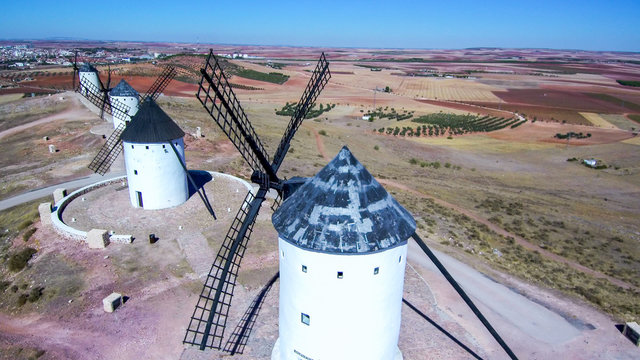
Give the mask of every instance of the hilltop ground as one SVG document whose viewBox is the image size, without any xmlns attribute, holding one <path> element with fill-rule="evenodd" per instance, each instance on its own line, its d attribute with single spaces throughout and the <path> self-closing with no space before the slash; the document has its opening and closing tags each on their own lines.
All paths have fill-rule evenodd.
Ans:
<svg viewBox="0 0 640 360">
<path fill-rule="evenodd" d="M 337 106 L 302 125 L 280 172 L 282 176 L 312 176 L 346 144 L 364 165 L 416 218 L 420 235 L 434 248 L 471 266 L 453 276 L 472 277 L 475 269 L 508 288 L 494 290 L 489 283 L 468 290 L 520 358 L 636 358 L 637 350 L 615 330 L 615 323 L 640 320 L 638 300 L 640 261 L 638 217 L 640 213 L 640 141 L 636 135 L 640 90 L 617 84 L 618 79 L 639 80 L 637 65 L 623 62 L 581 62 L 564 53 L 564 61 L 553 65 L 525 52 L 502 56 L 523 56 L 522 62 L 480 62 L 496 55 L 493 50 L 471 51 L 465 56 L 479 63 L 456 62 L 457 52 L 373 54 L 356 49 L 351 53 L 367 61 L 332 61 L 333 77 L 317 102 Z M 205 253 L 215 253 L 227 226 L 224 219 L 214 225 L 218 230 L 201 234 L 208 246 L 196 235 L 183 238 L 173 232 L 155 250 L 138 240 L 131 245 L 112 244 L 104 251 L 92 251 L 79 244 L 59 238 L 33 218 L 34 203 L 2 212 L 2 279 L 0 354 L 7 358 L 35 356 L 41 349 L 48 358 L 118 357 L 131 358 L 169 354 L 169 358 L 194 358 L 218 356 L 183 347 L 180 341 L 200 289 L 201 264 L 190 260 L 179 242 L 202 244 Z M 68 93 L 21 99 L 14 95 L 0 95 L 0 132 L 1 199 L 29 190 L 89 174 L 85 167 L 101 145 L 109 126 Z M 187 56 L 168 59 L 183 67 L 182 79 L 171 84 L 158 103 L 190 134 L 201 126 L 205 139 L 186 137 L 189 168 L 221 171 L 249 178 L 249 169 L 194 97 L 194 72 L 204 58 Z M 235 65 L 264 73 L 277 72 L 291 76 L 283 85 L 235 76 L 230 80 L 268 152 L 272 154 L 289 119 L 274 113 L 287 102 L 297 102 L 315 62 L 283 59 L 287 49 L 274 49 L 284 66 L 280 69 L 267 68 L 264 61 L 231 61 Z M 503 354 L 453 292 L 412 246 L 404 296 L 483 357 L 500 358 Z M 362 115 L 375 108 L 383 112 L 414 112 L 414 118 L 431 113 L 474 114 L 510 118 L 516 110 L 530 121 L 512 129 L 452 136 L 397 136 L 378 133 L 378 128 L 417 127 L 417 122 L 384 118 L 363 121 Z M 277 265 L 275 237 L 265 205 L 241 273 L 234 304 L 237 318 Z M 459 358 L 464 352 L 405 306 L 400 344 L 406 359 Z M 276 336 L 277 285 L 270 295 L 243 358 L 267 358 Z M 142 91 L 151 84 L 158 67 L 128 65 L 118 74 Z M 132 299 L 114 314 L 102 314 L 100 300 L 114 289 L 123 292 Z M 9 256 L 27 245 L 38 250 L 26 269 L 15 273 L 8 270 Z M 522 302 L 493 294 L 510 294 L 512 289 L 547 310 L 539 314 L 527 307 L 506 314 L 504 309 Z M 33 80 L 30 86 L 54 88 L 69 86 L 69 76 L 53 75 Z M 218 213 L 235 212 L 236 204 L 219 193 L 213 199 Z M 19 295 L 43 285 L 41 298 L 18 306 Z M 189 200 L 177 213 L 204 212 L 198 198 Z M 582 165 L 580 160 L 595 158 L 605 167 L 597 170 Z M 554 136 L 571 132 L 591 135 L 583 138 L 558 139 Z M 55 144 L 60 151 L 49 155 L 46 145 Z M 349 59 L 344 52 L 334 52 L 335 60 Z M 612 60 L 616 54 L 594 54 L 601 59 Z M 312 58 L 305 50 L 293 59 Z M 110 354 L 106 349 L 119 343 L 123 345 Z M 140 212 L 145 218 L 156 218 L 154 212 Z M 388 86 L 392 92 L 371 91 Z M 86 212 L 74 210 L 79 221 Z M 456 269 L 466 267 L 449 260 Z M 433 60 L 408 60 L 430 56 Z M 39 334 L 57 334 L 47 339 Z"/>
</svg>

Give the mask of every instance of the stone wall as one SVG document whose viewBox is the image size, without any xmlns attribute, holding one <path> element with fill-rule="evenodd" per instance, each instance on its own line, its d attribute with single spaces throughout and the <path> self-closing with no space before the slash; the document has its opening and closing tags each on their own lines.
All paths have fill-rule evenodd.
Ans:
<svg viewBox="0 0 640 360">
<path fill-rule="evenodd" d="M 67 238 L 87 242 L 87 232 L 79 230 L 65 224 L 62 220 L 62 213 L 68 204 L 75 199 L 93 190 L 116 183 L 119 183 L 126 180 L 126 176 L 122 176 L 93 184 L 79 189 L 66 196 L 55 204 L 55 206 L 51 214 L 51 221 L 56 232 L 61 235 Z M 109 237 L 111 241 L 123 243 L 131 243 L 132 235 L 119 235 L 113 234 Z"/>
</svg>

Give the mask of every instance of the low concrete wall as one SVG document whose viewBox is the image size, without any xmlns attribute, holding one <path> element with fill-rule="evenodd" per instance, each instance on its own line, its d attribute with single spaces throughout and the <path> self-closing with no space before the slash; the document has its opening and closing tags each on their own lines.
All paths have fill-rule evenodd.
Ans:
<svg viewBox="0 0 640 360">
<path fill-rule="evenodd" d="M 69 194 L 56 203 L 51 215 L 51 221 L 56 232 L 67 238 L 87 242 L 87 232 L 76 229 L 64 223 L 62 219 L 62 213 L 68 204 L 75 199 L 93 190 L 116 183 L 120 183 L 126 180 L 126 175 L 120 177 L 114 178 L 93 184 L 79 189 Z M 224 177 L 241 183 L 249 191 L 256 192 L 252 185 L 248 182 L 232 175 L 216 172 L 208 171 L 212 176 L 214 182 L 215 178 Z M 124 234 L 111 234 L 108 241 L 119 243 L 131 243 L 133 240 L 133 236 Z"/>
<path fill-rule="evenodd" d="M 126 180 L 126 176 L 123 176 L 114 178 L 93 184 L 79 189 L 66 196 L 55 204 L 55 207 L 51 214 L 51 221 L 56 232 L 63 236 L 74 240 L 87 241 L 87 232 L 76 229 L 64 223 L 62 219 L 62 214 L 67 205 L 72 201 L 78 197 L 96 189 Z"/>
</svg>

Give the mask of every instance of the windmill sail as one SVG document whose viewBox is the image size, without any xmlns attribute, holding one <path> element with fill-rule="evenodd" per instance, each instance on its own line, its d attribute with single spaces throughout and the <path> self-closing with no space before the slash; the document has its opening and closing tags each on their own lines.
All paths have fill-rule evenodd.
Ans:
<svg viewBox="0 0 640 360">
<path fill-rule="evenodd" d="M 122 150 L 121 141 L 120 137 L 125 128 L 125 125 L 120 124 L 109 137 L 106 142 L 89 165 L 88 168 L 101 175 L 104 175 L 109 169 Z"/>
<path fill-rule="evenodd" d="M 210 115 L 228 137 L 254 171 L 262 171 L 268 173 L 270 178 L 275 179 L 275 173 L 272 168 L 267 154 L 262 144 L 235 95 L 215 55 L 210 51 L 203 69 L 201 69 L 202 76 L 199 84 L 199 88 L 196 96 Z"/>
<path fill-rule="evenodd" d="M 147 92 L 145 96 L 141 101 L 146 101 L 149 99 L 156 100 L 176 75 L 175 67 L 171 66 L 167 66 L 162 72 L 161 74 L 155 81 Z"/>
<path fill-rule="evenodd" d="M 99 109 L 101 109 L 101 118 L 103 118 L 104 111 L 105 112 L 112 115 L 112 110 L 110 105 L 108 101 L 105 101 L 105 97 L 102 89 L 100 89 L 92 83 L 85 78 L 81 78 L 80 81 L 79 89 L 81 89 L 80 93 L 88 100 Z"/>
<path fill-rule="evenodd" d="M 330 76 L 326 59 L 322 56 L 316 71 L 303 95 L 298 108 L 281 142 L 282 151 L 278 153 L 279 159 L 272 165 L 265 150 L 234 93 L 216 57 L 211 50 L 203 68 L 197 96 L 205 109 L 228 137 L 254 171 L 251 180 L 261 186 L 254 197 L 249 193 L 228 232 L 207 278 L 196 307 L 192 316 L 183 342 L 199 346 L 201 350 L 208 348 L 221 349 L 230 305 L 240 264 L 259 210 L 270 187 L 282 192 L 282 184 L 276 173 L 288 148 L 292 137 Z M 257 301 L 251 314 L 247 316 L 239 332 L 235 332 L 225 350 L 232 352 L 242 351 L 254 322 L 261 302 Z M 273 206 L 277 208 L 280 202 L 280 196 L 274 202 Z"/>
<path fill-rule="evenodd" d="M 261 205 L 265 198 L 267 189 L 259 189 L 255 197 L 250 191 L 245 198 L 226 236 L 207 277 L 184 338 L 183 342 L 199 346 L 203 351 L 206 347 L 220 349 L 226 325 L 228 314 L 239 269 L 250 236 Z"/>
<path fill-rule="evenodd" d="M 323 52 L 320 58 L 308 84 L 299 102 L 279 145 L 274 158 L 273 168 L 277 171 L 285 157 L 291 140 L 304 119 L 313 106 L 320 93 L 329 80 L 331 76 L 329 69 L 329 65 Z"/>
</svg>

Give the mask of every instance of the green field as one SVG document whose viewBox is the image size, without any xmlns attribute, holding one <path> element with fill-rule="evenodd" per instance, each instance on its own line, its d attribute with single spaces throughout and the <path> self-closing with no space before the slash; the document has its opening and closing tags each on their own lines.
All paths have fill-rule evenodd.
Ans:
<svg viewBox="0 0 640 360">
<path fill-rule="evenodd" d="M 249 69 L 241 69 L 235 73 L 237 76 L 249 79 L 277 84 L 284 84 L 290 77 L 281 73 L 275 72 L 265 73 Z"/>
</svg>

